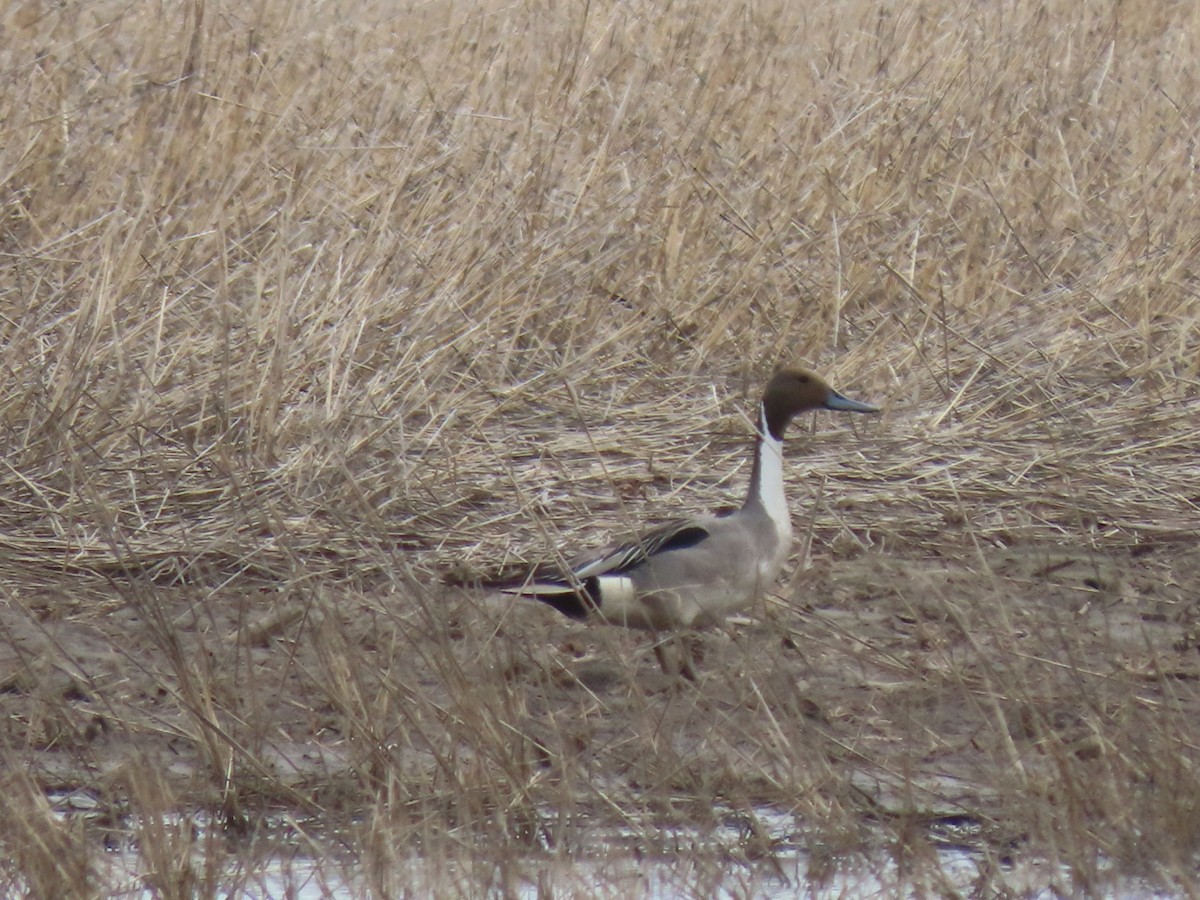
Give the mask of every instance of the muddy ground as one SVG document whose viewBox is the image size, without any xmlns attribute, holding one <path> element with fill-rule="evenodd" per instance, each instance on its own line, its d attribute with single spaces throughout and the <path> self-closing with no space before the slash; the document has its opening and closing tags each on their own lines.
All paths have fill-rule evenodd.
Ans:
<svg viewBox="0 0 1200 900">
<path fill-rule="evenodd" d="M 0 692 L 6 760 L 25 768 L 51 797 L 86 797 L 114 823 L 132 810 L 139 777 L 153 771 L 164 796 L 185 807 L 237 809 L 251 820 L 264 809 L 309 818 L 355 819 L 390 780 L 390 803 L 458 797 L 454 822 L 461 824 L 464 793 L 512 789 L 542 810 L 565 805 L 598 821 L 631 804 L 701 820 L 704 805 L 783 809 L 852 850 L 861 824 L 917 823 L 926 840 L 944 826 L 963 829 L 1002 857 L 1044 827 L 1060 828 L 1062 807 L 1098 834 L 1114 816 L 1169 815 L 1174 803 L 1183 819 L 1169 826 L 1185 848 L 1200 832 L 1175 788 L 1191 790 L 1200 740 L 1200 549 L 1166 545 L 1107 553 L 1048 546 L 981 548 L 973 557 L 908 559 L 867 552 L 798 571 L 755 613 L 697 638 L 700 680 L 693 686 L 659 672 L 646 636 L 573 623 L 534 603 L 413 581 L 355 588 L 334 582 L 201 588 L 30 577 L 7 585 L 0 609 Z M 1104 852 L 1121 857 L 1119 839 Z"/>
</svg>

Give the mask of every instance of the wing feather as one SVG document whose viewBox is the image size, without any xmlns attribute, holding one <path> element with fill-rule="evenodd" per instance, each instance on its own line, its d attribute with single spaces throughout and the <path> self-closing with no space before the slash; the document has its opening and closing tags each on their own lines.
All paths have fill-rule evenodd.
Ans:
<svg viewBox="0 0 1200 900">
<path fill-rule="evenodd" d="M 611 574 L 623 574 L 644 563 L 657 554 L 669 551 L 693 547 L 709 537 L 710 533 L 704 525 L 692 518 L 667 523 L 652 530 L 639 537 L 602 552 L 598 555 L 584 560 L 573 567 L 573 575 L 579 579 Z"/>
</svg>

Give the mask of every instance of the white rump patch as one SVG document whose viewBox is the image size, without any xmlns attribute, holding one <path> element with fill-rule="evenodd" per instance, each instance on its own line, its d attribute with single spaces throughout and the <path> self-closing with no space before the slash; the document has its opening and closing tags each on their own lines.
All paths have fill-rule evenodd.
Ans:
<svg viewBox="0 0 1200 900">
<path fill-rule="evenodd" d="M 633 581 L 629 576 L 612 574 L 597 576 L 598 591 L 600 595 L 600 616 L 610 623 L 639 627 L 645 615 L 638 600 Z"/>
</svg>

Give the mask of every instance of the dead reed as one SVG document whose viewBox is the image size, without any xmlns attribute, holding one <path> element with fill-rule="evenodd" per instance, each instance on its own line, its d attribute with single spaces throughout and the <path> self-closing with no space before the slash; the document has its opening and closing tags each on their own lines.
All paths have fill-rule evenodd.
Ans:
<svg viewBox="0 0 1200 900">
<path fill-rule="evenodd" d="M 1013 859 L 1045 864 L 1038 884 L 1087 894 L 1127 877 L 1178 892 L 1196 892 L 1200 397 L 1196 135 L 1200 13 L 1189 4 L 754 2 L 287 5 L 24 3 L 0 12 L 0 348 L 0 575 L 5 737 L 4 893 L 103 895 L 121 879 L 98 861 L 103 840 L 132 850 L 135 882 L 171 897 L 251 885 L 286 846 L 361 892 L 626 891 L 633 854 L 690 859 L 664 892 L 755 891 L 789 873 L 765 811 L 786 815 L 815 885 L 845 866 L 934 891 L 946 822 L 969 825 L 980 890 L 1013 888 Z M 458 584 L 687 509 L 725 505 L 742 490 L 748 414 L 765 375 L 782 360 L 802 360 L 887 412 L 875 423 L 805 423 L 790 442 L 799 551 L 791 578 L 752 624 L 706 639 L 708 677 L 694 696 L 650 683 L 638 638 L 556 622 L 548 610 L 499 605 Z M 92 814 L 57 816 L 45 799 L 87 795 Z M 554 867 L 588 857 L 590 884 Z"/>
</svg>

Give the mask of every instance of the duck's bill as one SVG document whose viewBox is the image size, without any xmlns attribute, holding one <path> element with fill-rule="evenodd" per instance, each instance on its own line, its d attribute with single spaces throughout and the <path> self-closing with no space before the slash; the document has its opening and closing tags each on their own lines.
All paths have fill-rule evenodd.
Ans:
<svg viewBox="0 0 1200 900">
<path fill-rule="evenodd" d="M 853 400 L 846 397 L 835 391 L 831 391 L 825 405 L 827 409 L 841 411 L 848 411 L 864 413 L 876 413 L 880 411 L 879 407 Z"/>
</svg>

